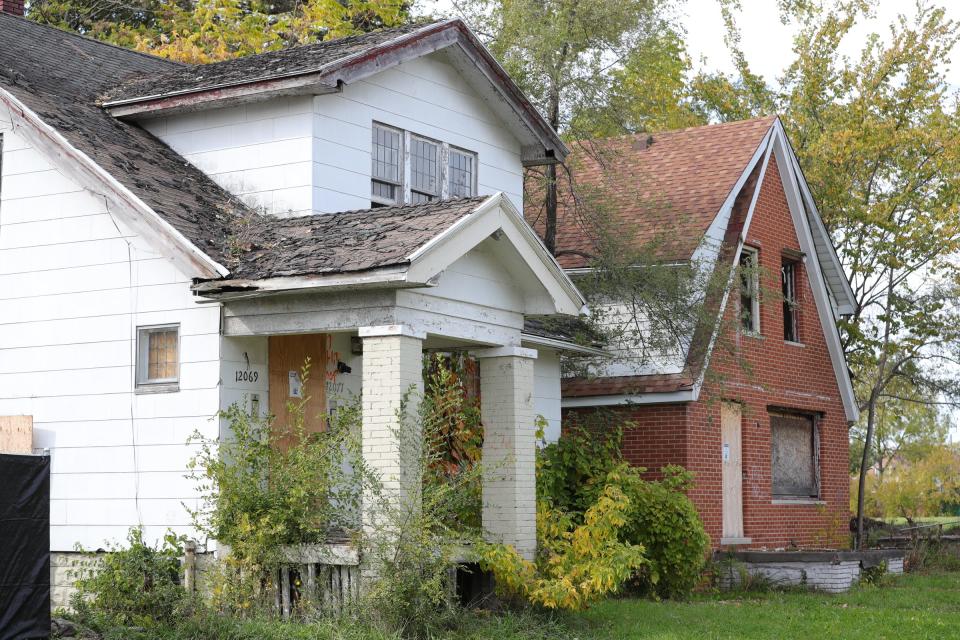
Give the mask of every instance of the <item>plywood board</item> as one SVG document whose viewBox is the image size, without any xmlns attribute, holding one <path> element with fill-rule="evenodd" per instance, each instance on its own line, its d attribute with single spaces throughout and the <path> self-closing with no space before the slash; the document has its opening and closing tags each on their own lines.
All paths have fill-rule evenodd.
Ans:
<svg viewBox="0 0 960 640">
<path fill-rule="evenodd" d="M 22 415 L 18 416 L 0 416 L 0 453 L 21 453 L 28 454 L 32 453 L 33 420 L 32 416 Z"/>
<path fill-rule="evenodd" d="M 298 403 L 308 397 L 304 418 L 304 427 L 307 432 L 321 432 L 326 426 L 327 403 L 325 386 L 328 338 L 327 334 L 307 334 L 301 335 L 270 336 L 269 341 L 269 411 L 275 417 L 274 428 L 281 433 L 289 430 L 291 423 L 290 403 Z M 301 372 L 308 359 L 310 364 L 309 374 L 305 382 L 301 378 Z M 289 446 L 290 438 L 281 436 L 280 447 Z"/>
<path fill-rule="evenodd" d="M 722 509 L 723 538 L 740 538 L 744 537 L 743 524 L 741 418 L 742 407 L 737 403 L 723 402 L 721 408 Z"/>
</svg>

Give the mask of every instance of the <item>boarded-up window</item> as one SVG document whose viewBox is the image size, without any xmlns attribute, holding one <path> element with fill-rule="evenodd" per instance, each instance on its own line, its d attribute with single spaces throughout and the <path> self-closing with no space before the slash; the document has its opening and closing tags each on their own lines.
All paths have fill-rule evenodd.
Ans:
<svg viewBox="0 0 960 640">
<path fill-rule="evenodd" d="M 179 377 L 179 325 L 167 325 L 165 326 L 141 327 L 138 331 L 137 385 L 140 389 L 163 385 L 166 390 L 171 385 L 175 386 Z"/>
<path fill-rule="evenodd" d="M 819 497 L 818 466 L 818 453 L 819 445 L 815 421 L 811 416 L 780 414 L 771 414 L 771 448 L 772 492 L 774 497 Z"/>
</svg>

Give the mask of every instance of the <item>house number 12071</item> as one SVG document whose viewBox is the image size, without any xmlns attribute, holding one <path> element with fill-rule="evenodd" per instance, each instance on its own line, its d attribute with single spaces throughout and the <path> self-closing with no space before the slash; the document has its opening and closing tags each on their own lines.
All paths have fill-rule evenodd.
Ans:
<svg viewBox="0 0 960 640">
<path fill-rule="evenodd" d="M 254 383 L 258 381 L 259 373 L 255 371 L 235 371 L 236 378 L 235 382 L 247 382 Z"/>
</svg>

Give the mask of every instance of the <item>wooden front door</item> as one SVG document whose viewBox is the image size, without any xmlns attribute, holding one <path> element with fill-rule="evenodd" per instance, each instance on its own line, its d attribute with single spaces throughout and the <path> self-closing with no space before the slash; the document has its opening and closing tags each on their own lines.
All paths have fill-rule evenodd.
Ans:
<svg viewBox="0 0 960 640">
<path fill-rule="evenodd" d="M 304 335 L 270 336 L 269 341 L 269 411 L 275 416 L 274 429 L 285 430 L 290 427 L 291 419 L 288 402 L 298 403 L 305 398 L 309 398 L 304 414 L 304 427 L 306 432 L 317 432 L 325 429 L 327 408 L 326 395 L 327 334 L 306 334 Z M 308 357 L 310 362 L 309 373 L 305 383 L 301 377 L 301 372 Z M 281 438 L 279 446 L 283 447 L 285 438 Z"/>
<path fill-rule="evenodd" d="M 741 426 L 741 405 L 723 401 L 721 409 L 722 502 L 722 538 L 744 538 L 743 518 Z"/>
</svg>

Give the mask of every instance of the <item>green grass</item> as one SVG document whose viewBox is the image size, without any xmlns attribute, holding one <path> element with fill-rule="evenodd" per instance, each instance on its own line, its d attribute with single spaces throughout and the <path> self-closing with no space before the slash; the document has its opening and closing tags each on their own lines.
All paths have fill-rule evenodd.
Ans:
<svg viewBox="0 0 960 640">
<path fill-rule="evenodd" d="M 897 579 L 885 587 L 863 587 L 843 595 L 834 596 L 812 593 L 720 594 L 698 597 L 687 603 L 669 602 L 658 603 L 625 599 L 605 602 L 569 622 L 571 630 L 587 638 L 608 638 L 613 640 L 754 639 L 782 638 L 863 640 L 946 638 L 960 635 L 960 573 L 923 575 L 914 574 Z"/>
<path fill-rule="evenodd" d="M 930 516 L 926 517 L 919 517 L 914 519 L 915 526 L 929 524 L 948 524 L 953 526 L 947 528 L 953 528 L 960 525 L 960 517 L 956 516 Z M 889 518 L 884 518 L 884 521 L 890 524 L 901 526 L 907 525 L 906 518 L 900 517 L 893 517 Z"/>
<path fill-rule="evenodd" d="M 910 574 L 882 587 L 865 586 L 846 594 L 833 596 L 806 592 L 722 593 L 699 595 L 687 602 L 658 602 L 625 598 L 606 601 L 583 613 L 547 615 L 524 613 L 501 615 L 478 613 L 465 614 L 459 629 L 434 636 L 436 640 L 543 640 L 562 638 L 573 640 L 744 640 L 767 639 L 834 640 L 938 640 L 960 637 L 960 572 L 954 573 Z M 276 622 L 239 622 L 217 617 L 184 624 L 178 628 L 131 635 L 128 630 L 116 635 L 108 634 L 107 639 L 178 640 L 395 640 L 395 636 L 379 634 L 371 629 L 331 622 L 312 625 L 285 624 Z"/>
</svg>

